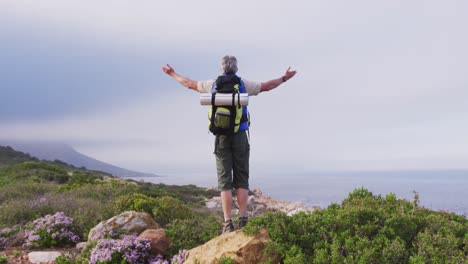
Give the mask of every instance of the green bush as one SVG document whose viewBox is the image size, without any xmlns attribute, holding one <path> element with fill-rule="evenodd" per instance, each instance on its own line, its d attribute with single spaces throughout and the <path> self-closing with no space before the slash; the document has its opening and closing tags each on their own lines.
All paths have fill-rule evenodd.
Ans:
<svg viewBox="0 0 468 264">
<path fill-rule="evenodd" d="M 121 196 L 115 201 L 115 209 L 117 212 L 132 211 L 145 212 L 153 215 L 153 209 L 158 205 L 158 201 L 155 198 L 146 196 L 146 195 L 139 193 L 134 193 Z"/>
<path fill-rule="evenodd" d="M 91 257 L 91 252 L 96 246 L 99 240 L 96 240 L 88 242 L 86 246 L 75 259 L 75 263 L 84 264 L 88 264 Z"/>
<path fill-rule="evenodd" d="M 60 256 L 56 258 L 55 261 L 56 264 L 73 264 L 76 262 L 73 259 L 67 256 Z"/>
<path fill-rule="evenodd" d="M 418 206 L 419 199 L 416 193 L 414 201 L 398 200 L 393 193 L 384 197 L 374 195 L 366 189 L 358 189 L 348 195 L 341 205 L 335 204 L 331 205 L 326 209 L 316 211 L 310 214 L 300 213 L 290 217 L 281 212 L 267 214 L 261 217 L 251 219 L 243 231 L 249 234 L 258 233 L 261 228 L 267 228 L 272 239 L 271 247 L 282 256 L 284 263 L 462 263 L 467 262 L 468 220 L 463 216 L 441 212 L 431 211 Z"/>
<path fill-rule="evenodd" d="M 168 255 L 175 255 L 179 250 L 186 249 L 190 249 L 203 244 L 215 237 L 218 236 L 221 225 L 221 221 L 212 215 L 207 215 L 197 214 L 192 217 L 185 219 L 175 219 L 169 224 L 165 230 L 165 233 L 171 242 L 168 251 Z"/>
<path fill-rule="evenodd" d="M 190 218 L 194 215 L 193 211 L 189 207 L 185 205 L 179 200 L 175 198 L 167 196 L 156 198 L 156 206 L 153 210 L 153 215 L 156 221 L 157 222 L 164 227 L 165 226 L 172 221 L 177 219 L 182 220 Z"/>
<path fill-rule="evenodd" d="M 0 255 L 0 263 L 8 263 L 8 258 L 6 256 L 2 255 Z"/>
<path fill-rule="evenodd" d="M 68 181 L 69 177 L 67 170 L 60 167 L 47 162 L 31 161 L 28 161 L 0 169 L 0 177 L 3 181 L 3 185 L 20 181 L 47 182 L 54 182 L 60 184 L 62 184 Z"/>
<path fill-rule="evenodd" d="M 103 181 L 103 179 L 102 175 L 96 175 L 92 173 L 85 171 L 75 171 L 71 173 L 70 172 L 70 176 L 68 180 L 65 184 L 58 187 L 57 192 L 62 192 L 71 190 L 82 187 L 82 186 L 99 184 L 103 184 L 102 179 Z"/>
</svg>

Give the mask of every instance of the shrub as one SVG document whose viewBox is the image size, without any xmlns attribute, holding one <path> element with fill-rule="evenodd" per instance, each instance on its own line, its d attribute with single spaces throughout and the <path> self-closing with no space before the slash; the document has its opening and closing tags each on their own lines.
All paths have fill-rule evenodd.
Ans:
<svg viewBox="0 0 468 264">
<path fill-rule="evenodd" d="M 69 176 L 66 170 L 60 167 L 47 162 L 29 161 L 25 162 L 0 169 L 0 178 L 2 178 L 5 185 L 6 184 L 13 183 L 18 181 L 49 182 L 53 182 L 61 184 L 67 182 L 69 178 Z"/>
<path fill-rule="evenodd" d="M 60 256 L 56 258 L 55 261 L 56 264 L 74 264 L 75 262 L 71 257 L 67 256 Z"/>
<path fill-rule="evenodd" d="M 140 239 L 133 235 L 125 235 L 118 239 L 102 239 L 98 241 L 95 247 L 91 250 L 89 263 L 94 264 L 98 263 L 102 264 L 121 263 L 148 263 L 151 259 L 150 251 L 151 251 L 150 241 L 145 239 Z"/>
<path fill-rule="evenodd" d="M 153 216 L 160 225 L 165 226 L 174 219 L 185 219 L 190 217 L 193 215 L 192 210 L 178 199 L 168 196 L 154 198 L 140 193 L 134 193 L 120 196 L 115 202 L 115 210 L 118 212 L 129 211 L 127 210 L 145 212 Z"/>
<path fill-rule="evenodd" d="M 8 263 L 8 258 L 6 256 L 2 255 L 0 255 L 0 263 Z"/>
<path fill-rule="evenodd" d="M 354 191 L 340 205 L 332 204 L 326 209 L 316 211 L 310 214 L 300 213 L 289 217 L 282 213 L 270 213 L 260 217 L 251 219 L 243 231 L 249 234 L 254 234 L 259 232 L 261 228 L 267 228 L 272 241 L 269 247 L 281 254 L 284 263 L 463 263 L 467 261 L 468 220 L 463 216 L 441 212 L 436 212 L 418 207 L 419 198 L 416 192 L 414 201 L 398 200 L 394 194 L 389 194 L 384 198 L 361 188 Z"/>
<path fill-rule="evenodd" d="M 32 230 L 26 230 L 26 241 L 25 246 L 34 247 L 43 247 L 58 246 L 72 244 L 79 242 L 80 238 L 71 231 L 72 227 L 73 219 L 69 217 L 65 216 L 64 212 L 59 212 L 53 215 L 46 215 L 45 217 L 35 220 L 32 224 Z"/>
<path fill-rule="evenodd" d="M 151 260 L 150 261 L 149 263 L 152 264 L 169 264 L 169 261 L 164 259 L 164 257 L 160 255 L 158 255 L 158 256 Z"/>
<path fill-rule="evenodd" d="M 145 212 L 153 215 L 153 209 L 158 205 L 158 201 L 154 198 L 145 195 L 140 193 L 133 193 L 121 196 L 115 201 L 115 209 L 117 212 L 132 211 Z"/>
<path fill-rule="evenodd" d="M 220 221 L 213 216 L 206 216 L 197 214 L 194 217 L 185 219 L 176 219 L 169 224 L 165 230 L 165 233 L 171 242 L 168 251 L 169 255 L 175 254 L 181 249 L 189 249 L 205 243 L 218 235 L 221 226 Z"/>
<path fill-rule="evenodd" d="M 177 219 L 182 220 L 190 218 L 194 215 L 193 211 L 189 207 L 185 205 L 179 200 L 175 198 L 167 196 L 156 198 L 156 206 L 153 210 L 153 215 L 156 221 L 163 226 L 165 226 L 172 221 Z"/>
<path fill-rule="evenodd" d="M 0 230 L 0 250 L 3 250 L 6 246 L 8 238 L 14 234 L 18 233 L 18 232 L 20 229 L 21 228 L 17 225 L 16 225 L 11 228 L 7 227 Z"/>
<path fill-rule="evenodd" d="M 85 171 L 74 171 L 69 178 L 69 179 L 66 184 L 59 186 L 57 190 L 58 192 L 62 192 L 67 191 L 81 187 L 87 185 L 102 184 L 102 182 L 98 181 L 103 179 L 102 175 L 96 175 L 92 173 Z"/>
<path fill-rule="evenodd" d="M 159 255 L 156 257 L 150 260 L 149 264 L 183 264 L 185 261 L 188 251 L 186 250 L 180 250 L 178 254 L 173 256 L 170 261 L 166 260 L 163 256 Z"/>
</svg>

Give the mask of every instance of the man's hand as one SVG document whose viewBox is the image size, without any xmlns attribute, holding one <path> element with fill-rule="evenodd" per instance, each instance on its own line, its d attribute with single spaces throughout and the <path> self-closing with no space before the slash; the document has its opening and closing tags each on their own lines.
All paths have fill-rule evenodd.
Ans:
<svg viewBox="0 0 468 264">
<path fill-rule="evenodd" d="M 296 70 L 292 71 L 289 69 L 292 67 L 289 67 L 286 71 L 284 77 L 285 75 L 285 79 L 288 80 L 295 76 L 295 75 L 297 72 Z"/>
<path fill-rule="evenodd" d="M 195 91 L 198 91 L 197 85 L 197 81 L 192 80 L 186 77 L 180 75 L 176 73 L 172 67 L 168 64 L 167 63 L 167 67 L 162 66 L 161 68 L 163 72 L 172 77 L 182 85 L 186 87 Z"/>
<path fill-rule="evenodd" d="M 173 68 L 168 64 L 167 63 L 167 67 L 162 66 L 161 69 L 162 67 L 163 72 L 169 75 L 170 76 L 172 76 L 175 72 Z"/>
<path fill-rule="evenodd" d="M 296 70 L 292 71 L 289 69 L 292 67 L 288 67 L 288 68 L 283 76 L 277 79 L 275 79 L 265 82 L 261 83 L 261 87 L 260 92 L 266 92 L 276 88 L 277 87 L 286 81 L 290 79 L 295 76 L 297 72 Z"/>
</svg>

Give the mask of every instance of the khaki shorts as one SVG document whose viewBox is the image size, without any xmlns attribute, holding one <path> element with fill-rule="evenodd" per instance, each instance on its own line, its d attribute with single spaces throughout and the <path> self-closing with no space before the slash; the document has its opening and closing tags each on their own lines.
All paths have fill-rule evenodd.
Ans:
<svg viewBox="0 0 468 264">
<path fill-rule="evenodd" d="M 248 190 L 249 188 L 249 160 L 250 146 L 248 136 L 246 131 L 240 131 L 232 135 L 217 135 L 215 141 L 215 151 L 218 179 L 218 189 L 221 191 L 236 189 L 240 188 Z"/>
</svg>

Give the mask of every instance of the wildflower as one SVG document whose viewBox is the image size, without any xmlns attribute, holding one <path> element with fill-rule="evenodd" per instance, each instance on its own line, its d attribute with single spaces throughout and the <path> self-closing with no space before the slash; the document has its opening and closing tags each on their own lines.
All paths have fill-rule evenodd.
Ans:
<svg viewBox="0 0 468 264">
<path fill-rule="evenodd" d="M 188 250 L 181 250 L 177 255 L 173 256 L 171 260 L 171 264 L 182 264 L 184 263 L 187 256 Z"/>
<path fill-rule="evenodd" d="M 99 240 L 96 246 L 91 250 L 91 254 L 90 258 L 89 263 L 93 264 L 98 263 L 109 263 L 117 261 L 119 262 L 124 261 L 129 264 L 138 263 L 147 263 L 150 258 L 150 242 L 149 240 L 137 238 L 136 235 L 124 235 L 119 239 L 114 239 L 108 238 Z"/>
<path fill-rule="evenodd" d="M 58 245 L 71 244 L 79 242 L 79 237 L 70 230 L 72 227 L 73 219 L 66 216 L 63 212 L 59 212 L 53 215 L 47 215 L 41 218 L 34 220 L 32 224 L 32 230 L 26 230 L 26 239 L 25 246 L 39 246 L 48 247 L 54 245 Z"/>
<path fill-rule="evenodd" d="M 43 205 L 47 204 L 48 200 L 44 197 L 41 197 L 39 200 L 39 204 Z"/>
</svg>

